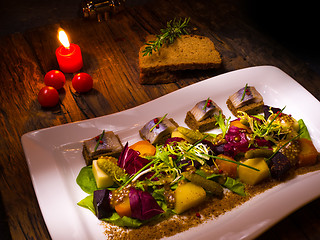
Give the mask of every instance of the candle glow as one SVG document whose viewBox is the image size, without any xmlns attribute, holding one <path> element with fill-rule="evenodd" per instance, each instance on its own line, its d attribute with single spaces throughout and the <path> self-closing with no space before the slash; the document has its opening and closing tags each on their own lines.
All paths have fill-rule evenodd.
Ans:
<svg viewBox="0 0 320 240">
<path fill-rule="evenodd" d="M 73 73 L 79 71 L 83 66 L 82 56 L 80 47 L 76 44 L 70 43 L 67 35 L 64 30 L 60 29 L 59 28 L 58 34 L 58 38 L 62 45 L 56 50 L 56 55 L 59 66 L 62 72 L 67 73 Z"/>
<path fill-rule="evenodd" d="M 58 38 L 62 45 L 66 48 L 70 48 L 70 43 L 67 35 L 64 30 L 60 29 L 58 33 Z"/>
</svg>

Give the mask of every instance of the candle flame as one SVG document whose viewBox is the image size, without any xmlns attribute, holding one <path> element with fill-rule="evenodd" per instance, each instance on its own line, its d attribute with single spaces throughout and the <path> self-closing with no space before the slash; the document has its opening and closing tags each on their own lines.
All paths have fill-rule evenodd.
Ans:
<svg viewBox="0 0 320 240">
<path fill-rule="evenodd" d="M 70 47 L 70 43 L 69 42 L 68 37 L 63 29 L 60 29 L 58 33 L 58 38 L 61 43 L 65 48 L 69 48 Z"/>
</svg>

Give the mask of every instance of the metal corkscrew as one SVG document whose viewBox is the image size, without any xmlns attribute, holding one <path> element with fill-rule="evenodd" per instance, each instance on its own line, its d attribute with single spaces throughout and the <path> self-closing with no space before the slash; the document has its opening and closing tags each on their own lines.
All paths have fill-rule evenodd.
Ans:
<svg viewBox="0 0 320 240">
<path fill-rule="evenodd" d="M 99 23 L 100 22 L 104 20 L 108 20 L 112 15 L 117 13 L 122 10 L 123 10 L 125 4 L 125 0 L 83 0 L 82 3 L 82 10 L 84 18 L 97 19 Z"/>
</svg>

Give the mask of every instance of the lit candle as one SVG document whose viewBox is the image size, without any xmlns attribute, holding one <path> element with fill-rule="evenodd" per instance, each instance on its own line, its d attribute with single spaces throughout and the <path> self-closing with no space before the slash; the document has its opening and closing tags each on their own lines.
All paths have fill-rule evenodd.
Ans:
<svg viewBox="0 0 320 240">
<path fill-rule="evenodd" d="M 62 45 L 56 49 L 56 55 L 59 66 L 61 70 L 62 71 L 66 73 L 73 73 L 78 71 L 83 67 L 83 63 L 82 58 L 80 47 L 78 45 L 71 43 L 70 45 L 68 38 L 66 34 L 63 30 L 59 30 L 58 37 Z"/>
</svg>

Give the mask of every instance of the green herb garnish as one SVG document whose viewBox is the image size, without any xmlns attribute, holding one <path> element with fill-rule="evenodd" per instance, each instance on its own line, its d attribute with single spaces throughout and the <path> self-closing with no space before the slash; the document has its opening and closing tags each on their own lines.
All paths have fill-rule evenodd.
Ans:
<svg viewBox="0 0 320 240">
<path fill-rule="evenodd" d="M 155 126 L 158 126 L 168 114 L 165 114 L 153 127 L 149 130 L 150 132 L 155 128 L 157 127 Z"/>
<path fill-rule="evenodd" d="M 153 51 L 155 52 L 159 50 L 164 44 L 172 44 L 177 37 L 188 34 L 187 28 L 190 20 L 190 18 L 186 18 L 182 21 L 181 17 L 177 22 L 176 19 L 168 21 L 167 24 L 167 28 L 163 29 L 160 30 L 161 34 L 157 35 L 155 41 L 150 41 L 146 43 L 145 42 L 146 47 L 142 52 L 144 56 L 148 55 L 152 55 Z"/>
<path fill-rule="evenodd" d="M 230 117 L 227 119 L 224 118 L 221 111 L 219 111 L 219 115 L 215 115 L 216 121 L 215 125 L 218 125 L 222 131 L 222 135 L 224 139 L 225 135 L 227 132 L 230 126 L 230 121 L 231 117 Z M 225 121 L 226 119 L 226 123 Z"/>
<path fill-rule="evenodd" d="M 125 186 L 127 186 L 131 181 L 132 183 L 132 180 L 136 178 L 139 174 L 150 166 L 154 163 L 160 160 L 158 159 L 153 159 L 155 160 L 151 161 L 143 167 L 128 179 L 118 190 L 119 193 Z"/>
<path fill-rule="evenodd" d="M 204 110 L 205 111 L 209 101 L 209 97 L 208 97 L 204 106 L 202 110 Z"/>
<path fill-rule="evenodd" d="M 277 118 L 284 110 L 286 106 L 282 108 L 271 121 L 268 125 L 267 128 L 270 128 L 271 125 Z"/>
<path fill-rule="evenodd" d="M 186 152 L 181 155 L 178 159 L 178 162 L 181 160 L 184 155 L 192 149 L 203 140 L 209 136 L 209 134 L 206 134 L 205 136 L 196 142 L 186 150 Z"/>
<path fill-rule="evenodd" d="M 96 145 L 94 149 L 94 151 L 96 151 L 99 145 L 101 140 L 102 140 L 102 139 L 104 135 L 105 131 L 104 129 L 101 135 L 100 134 L 99 140 L 98 140 Z"/>
<path fill-rule="evenodd" d="M 241 119 L 245 119 L 248 123 L 249 126 L 253 133 L 253 138 L 258 137 L 264 138 L 273 142 L 277 142 L 276 138 L 274 137 L 281 135 L 279 134 L 284 134 L 287 132 L 283 132 L 282 129 L 281 124 L 280 124 L 274 121 L 278 118 L 285 108 L 284 106 L 275 116 L 273 115 L 272 115 L 266 120 L 263 118 L 257 116 L 253 117 L 248 115 L 247 113 L 240 111 L 238 111 L 238 115 Z M 273 117 L 271 120 L 271 116 Z"/>
<path fill-rule="evenodd" d="M 246 83 L 242 96 L 241 100 L 239 101 L 243 101 L 245 96 L 248 85 L 247 83 Z"/>
<path fill-rule="evenodd" d="M 261 171 L 258 169 L 253 167 L 246 164 L 240 163 L 242 162 L 235 161 L 228 159 L 212 155 L 204 154 L 201 155 L 205 156 L 210 157 L 221 160 L 228 162 L 229 162 L 239 165 L 249 168 L 256 171 Z"/>
<path fill-rule="evenodd" d="M 303 120 L 304 119 L 300 119 L 298 120 L 299 126 L 299 133 L 301 134 L 300 136 L 301 138 L 305 138 L 309 140 L 311 140 L 311 138 L 308 130 Z"/>
</svg>

